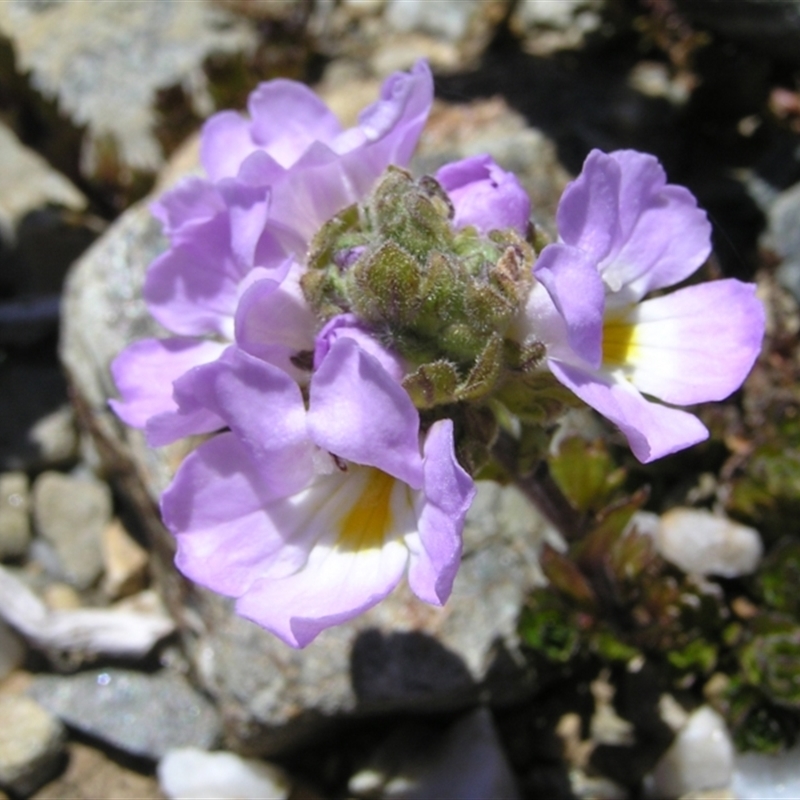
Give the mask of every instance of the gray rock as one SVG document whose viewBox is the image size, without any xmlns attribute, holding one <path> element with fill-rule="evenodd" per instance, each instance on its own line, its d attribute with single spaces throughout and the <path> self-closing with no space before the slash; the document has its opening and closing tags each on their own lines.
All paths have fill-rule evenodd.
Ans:
<svg viewBox="0 0 800 800">
<path fill-rule="evenodd" d="M 30 794 L 52 777 L 58 767 L 65 740 L 65 731 L 60 722 L 33 700 L 21 695 L 0 693 L 0 780 L 0 784 L 14 792 L 23 795 Z"/>
<path fill-rule="evenodd" d="M 417 722 L 400 727 L 383 743 L 374 756 L 372 764 L 352 777 L 348 788 L 355 796 L 372 797 L 378 796 L 400 800 L 426 800 L 431 797 L 440 800 L 516 800 L 520 795 L 488 710 L 482 707 L 459 718 L 443 732 L 430 725 Z"/>
<path fill-rule="evenodd" d="M 101 541 L 104 529 L 111 520 L 112 506 L 110 490 L 106 484 L 87 478 L 77 479 L 58 472 L 44 472 L 36 480 L 33 487 L 33 514 L 37 532 L 53 549 L 57 557 L 62 579 L 79 589 L 85 589 L 92 585 L 102 573 L 103 561 Z"/>
<path fill-rule="evenodd" d="M 465 555 L 452 597 L 443 610 L 419 602 L 404 585 L 373 610 L 348 624 L 327 631 L 303 651 L 294 651 L 253 624 L 233 615 L 231 602 L 185 582 L 170 563 L 174 545 L 158 519 L 155 502 L 189 447 L 182 443 L 155 451 L 147 447 L 140 432 L 124 428 L 108 410 L 107 399 L 115 394 L 107 365 L 131 341 L 160 333 L 140 298 L 145 267 L 166 246 L 144 204 L 126 212 L 77 264 L 67 281 L 60 351 L 82 424 L 92 432 L 106 469 L 138 510 L 151 538 L 154 573 L 160 590 L 182 630 L 184 643 L 201 684 L 220 706 L 230 746 L 248 753 L 271 754 L 319 732 L 321 725 L 341 715 L 367 714 L 404 709 L 456 709 L 474 703 L 481 689 L 510 699 L 528 690 L 527 678 L 515 667 L 497 671 L 498 664 L 514 664 L 504 651 L 516 649 L 516 620 L 526 594 L 543 580 L 536 555 L 549 529 L 515 489 L 482 484 L 465 529 Z M 497 144 L 487 132 L 477 145 L 463 128 L 471 112 L 474 138 L 483 133 L 482 120 L 490 120 L 508 158 L 526 166 L 525 177 L 542 198 L 537 208 L 550 209 L 567 178 L 546 138 L 525 128 L 521 120 L 501 103 L 489 102 L 462 112 L 450 109 L 426 133 L 427 149 L 420 153 L 418 163 L 425 169 Z"/>
<path fill-rule="evenodd" d="M 109 145 L 115 146 L 121 163 L 132 169 L 155 171 L 164 159 L 153 130 L 156 122 L 154 106 L 158 90 L 181 85 L 202 114 L 214 109 L 205 87 L 204 60 L 215 54 L 230 54 L 252 50 L 258 41 L 253 28 L 206 0 L 189 2 L 109 3 L 102 0 L 51 0 L 43 3 L 32 0 L 11 0 L 0 4 L 0 31 L 13 42 L 18 70 L 29 74 L 33 86 L 45 96 L 58 99 L 59 108 L 77 125 L 88 128 L 82 155 L 85 174 L 94 175 L 104 158 L 108 159 Z"/>
<path fill-rule="evenodd" d="M 29 510 L 30 501 L 29 494 L 29 482 L 26 474 L 21 472 L 0 474 L 0 560 L 21 558 L 27 551 L 31 537 Z"/>
<path fill-rule="evenodd" d="M 70 726 L 88 735 L 135 756 L 159 760 L 171 749 L 181 747 L 212 748 L 220 736 L 219 720 L 213 706 L 179 674 L 164 670 L 153 675 L 121 669 L 107 669 L 79 673 L 71 676 L 42 676 L 35 679 L 29 692 L 39 703 Z"/>
</svg>

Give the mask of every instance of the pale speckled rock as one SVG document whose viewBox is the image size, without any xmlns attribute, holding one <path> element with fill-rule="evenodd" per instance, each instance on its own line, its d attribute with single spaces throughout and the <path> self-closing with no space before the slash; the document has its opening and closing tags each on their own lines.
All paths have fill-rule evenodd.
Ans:
<svg viewBox="0 0 800 800">
<path fill-rule="evenodd" d="M 291 791 L 291 784 L 281 769 L 265 762 L 243 758 L 232 752 L 208 752 L 194 748 L 180 748 L 168 752 L 158 764 L 159 787 L 170 800 L 244 800 L 248 798 L 262 798 L 272 800 L 287 800 Z"/>
<path fill-rule="evenodd" d="M 686 724 L 678 733 L 675 740 L 667 752 L 661 758 L 653 771 L 649 794 L 657 800 L 669 800 L 695 792 L 713 789 L 725 789 L 729 786 L 733 772 L 735 750 L 724 721 L 718 713 L 708 706 L 702 706 L 690 715 Z"/>
<path fill-rule="evenodd" d="M 602 24 L 600 13 L 603 4 L 601 0 L 522 0 L 516 4 L 510 20 L 510 29 L 522 39 L 522 47 L 529 53 L 540 56 L 546 56 L 560 50 L 578 48 L 582 46 L 587 35 L 597 30 Z"/>
<path fill-rule="evenodd" d="M 28 691 L 40 704 L 73 728 L 133 755 L 159 761 L 170 749 L 190 746 L 206 749 L 215 745 L 220 733 L 218 717 L 213 706 L 178 673 L 165 670 L 152 675 L 128 670 L 110 668 L 84 672 L 69 676 L 38 676 Z"/>
<path fill-rule="evenodd" d="M 31 0 L 8 0 L 0 4 L 0 29 L 13 43 L 18 69 L 29 74 L 33 86 L 46 96 L 57 98 L 60 109 L 79 126 L 88 126 L 83 156 L 85 173 L 92 174 L 109 139 L 115 143 L 122 163 L 133 169 L 156 170 L 163 160 L 161 149 L 153 133 L 155 97 L 157 90 L 181 84 L 201 112 L 211 111 L 202 65 L 209 55 L 251 51 L 256 45 L 256 33 L 248 25 L 206 0 L 146 3 L 97 0 L 53 0 L 44 3 Z"/>
<path fill-rule="evenodd" d="M 758 531 L 701 509 L 683 508 L 674 508 L 662 515 L 655 541 L 659 553 L 666 559 L 688 573 L 732 578 L 754 573 L 763 553 L 763 545 Z"/>
<path fill-rule="evenodd" d="M 7 241 L 15 241 L 17 225 L 24 215 L 48 205 L 59 206 L 76 211 L 83 210 L 87 204 L 85 196 L 65 177 L 56 171 L 37 153 L 24 146 L 5 125 L 0 124 L 0 230 Z"/>
<path fill-rule="evenodd" d="M 402 709 L 453 709 L 474 702 L 485 680 L 487 692 L 513 698 L 530 687 L 503 650 L 515 650 L 515 623 L 525 594 L 543 580 L 536 558 L 548 527 L 517 491 L 490 484 L 481 486 L 465 530 L 465 555 L 452 597 L 443 610 L 419 602 L 404 584 L 379 606 L 351 623 L 326 631 L 304 651 L 294 651 L 253 624 L 233 615 L 232 602 L 187 584 L 171 565 L 172 542 L 159 520 L 154 502 L 187 451 L 185 442 L 156 451 L 146 447 L 140 433 L 123 427 L 108 410 L 107 399 L 115 394 L 107 366 L 123 347 L 141 337 L 160 334 L 140 298 L 145 267 L 166 245 L 144 204 L 126 212 L 75 266 L 67 285 L 60 352 L 73 388 L 80 419 L 92 432 L 107 470 L 138 509 L 153 541 L 153 569 L 160 589 L 183 632 L 184 642 L 201 684 L 220 706 L 230 747 L 250 753 L 271 754 L 316 732 L 329 720 L 343 714 L 366 714 Z M 523 180 L 540 194 L 540 208 L 555 208 L 556 198 L 568 176 L 558 164 L 551 143 L 535 131 L 526 130 L 520 118 L 495 100 L 459 111 L 440 106 L 439 120 L 425 136 L 417 162 L 423 170 L 475 152 L 502 147 L 511 168 L 523 163 Z"/>
<path fill-rule="evenodd" d="M 29 482 L 26 474 L 19 472 L 0 474 L 0 561 L 9 558 L 19 558 L 27 552 L 31 537 L 29 510 L 30 501 L 29 494 Z"/>
<path fill-rule="evenodd" d="M 732 794 L 738 800 L 794 800 L 800 796 L 800 746 L 796 746 L 781 753 L 774 755 L 751 752 L 736 754 L 734 773 L 731 783 Z"/>
<path fill-rule="evenodd" d="M 58 766 L 58 761 L 63 749 L 65 738 L 64 728 L 59 721 L 33 700 L 22 695 L 0 693 L 0 784 L 21 795 L 30 794 L 51 777 Z"/>
<path fill-rule="evenodd" d="M 101 540 L 104 529 L 111 519 L 112 505 L 110 490 L 106 484 L 96 480 L 85 478 L 74 478 L 58 472 L 44 472 L 36 480 L 33 487 L 33 514 L 37 532 L 53 549 L 57 558 L 57 566 L 62 578 L 78 589 L 85 589 L 92 585 L 102 572 L 103 563 Z"/>
</svg>

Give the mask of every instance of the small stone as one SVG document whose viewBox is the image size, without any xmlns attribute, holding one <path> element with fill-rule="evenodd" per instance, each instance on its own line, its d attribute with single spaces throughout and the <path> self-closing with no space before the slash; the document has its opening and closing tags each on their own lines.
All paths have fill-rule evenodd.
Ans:
<svg viewBox="0 0 800 800">
<path fill-rule="evenodd" d="M 19 471 L 0 475 L 0 560 L 21 558 L 27 552 L 31 537 L 29 513 L 29 486 L 27 476 Z"/>
<path fill-rule="evenodd" d="M 161 790 L 172 800 L 237 800 L 247 798 L 269 798 L 273 800 L 285 800 L 291 792 L 291 785 L 283 772 L 271 764 L 253 759 L 247 759 L 230 752 L 208 752 L 194 748 L 180 748 L 169 751 L 158 765 L 158 779 Z"/>
<path fill-rule="evenodd" d="M 148 562 L 148 554 L 130 535 L 118 519 L 114 519 L 103 531 L 102 546 L 105 571 L 103 582 L 103 589 L 108 596 L 115 599 L 133 594 L 144 587 L 146 570 Z"/>
<path fill-rule="evenodd" d="M 496 732 L 490 712 L 484 707 L 458 718 L 443 734 L 431 726 L 420 723 L 410 723 L 398 729 L 378 750 L 371 765 L 350 778 L 349 789 L 353 794 L 364 796 L 378 795 L 395 800 L 424 800 L 431 797 L 440 800 L 460 800 L 465 797 L 474 800 L 516 800 L 520 795 Z"/>
<path fill-rule="evenodd" d="M 62 724 L 32 699 L 21 695 L 12 695 L 2 693 L 0 700 L 0 783 L 14 792 L 23 795 L 30 794 L 52 776 L 58 767 L 65 739 L 65 732 Z"/>
<path fill-rule="evenodd" d="M 800 744 L 779 754 L 773 755 L 750 752 L 737 754 L 731 788 L 736 800 L 793 800 L 800 796 Z"/>
<path fill-rule="evenodd" d="M 64 464 L 75 460 L 78 453 L 78 437 L 73 410 L 69 404 L 65 404 L 36 421 L 29 431 L 28 437 L 31 442 L 39 451 L 43 460 L 47 464 Z"/>
<path fill-rule="evenodd" d="M 713 789 L 725 789 L 730 785 L 734 764 L 734 748 L 724 721 L 720 715 L 708 706 L 702 706 L 691 714 L 686 725 L 677 735 L 672 745 L 659 761 L 652 775 L 652 793 L 654 797 L 669 800 L 694 792 Z"/>
<path fill-rule="evenodd" d="M 25 658 L 26 650 L 23 640 L 0 618 L 0 681 L 3 681 L 8 675 L 22 664 Z"/>
<path fill-rule="evenodd" d="M 163 796 L 159 790 L 156 779 L 150 775 L 145 775 L 125 767 L 110 758 L 99 750 L 78 742 L 70 742 L 68 750 L 69 759 L 65 772 L 55 780 L 45 785 L 32 796 L 30 800 L 54 800 L 58 798 L 69 798 L 69 800 L 98 800 L 102 799 L 125 800 L 163 800 Z"/>
<path fill-rule="evenodd" d="M 688 508 L 674 508 L 663 515 L 656 539 L 657 549 L 664 558 L 688 573 L 704 575 L 714 575 L 730 578 L 751 574 L 755 571 L 762 556 L 763 547 L 759 533 L 754 529 L 712 514 L 708 511 Z"/>
<path fill-rule="evenodd" d="M 103 567 L 101 544 L 102 533 L 111 518 L 112 506 L 110 490 L 107 485 L 93 479 L 78 479 L 56 472 L 45 472 L 36 479 L 33 489 L 33 513 L 37 531 L 53 548 L 57 555 L 63 579 L 78 589 L 88 588 L 98 579 Z"/>
<path fill-rule="evenodd" d="M 69 725 L 90 736 L 138 757 L 160 760 L 169 750 L 189 746 L 206 749 L 214 745 L 219 737 L 220 725 L 216 712 L 209 702 L 201 695 L 179 674 L 164 670 L 153 675 L 127 670 L 109 668 L 79 673 L 71 676 L 41 676 L 34 681 L 30 693 L 37 701 Z"/>
<path fill-rule="evenodd" d="M 57 582 L 47 586 L 43 592 L 43 598 L 47 606 L 52 610 L 58 611 L 65 610 L 74 610 L 83 607 L 83 603 L 80 596 L 73 587 L 61 582 Z"/>
</svg>

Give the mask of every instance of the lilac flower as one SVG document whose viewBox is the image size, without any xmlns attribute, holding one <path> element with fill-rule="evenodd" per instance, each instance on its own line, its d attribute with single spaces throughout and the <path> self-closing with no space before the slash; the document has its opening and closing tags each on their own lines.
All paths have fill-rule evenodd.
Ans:
<svg viewBox="0 0 800 800">
<path fill-rule="evenodd" d="M 304 647 L 324 629 L 358 615 L 388 595 L 407 571 L 410 589 L 423 600 L 439 605 L 448 598 L 460 560 L 462 523 L 474 493 L 473 482 L 454 459 L 452 423 L 447 419 L 430 426 L 420 450 L 419 417 L 407 394 L 373 356 L 363 351 L 354 339 L 343 336 L 332 344 L 310 383 L 308 410 L 297 385 L 286 373 L 233 347 L 215 362 L 195 370 L 176 393 L 180 402 L 203 405 L 231 429 L 205 442 L 185 460 L 162 499 L 163 518 L 179 542 L 176 563 L 185 575 L 210 589 L 237 599 L 236 610 L 296 647 Z"/>
<path fill-rule="evenodd" d="M 439 169 L 435 176 L 452 201 L 455 213 L 453 223 L 456 230 L 468 226 L 474 226 L 480 234 L 485 234 L 494 229 L 513 228 L 524 237 L 528 227 L 531 209 L 529 197 L 514 174 L 503 170 L 489 155 L 479 155 L 448 164 Z"/>
<path fill-rule="evenodd" d="M 201 160 L 211 180 L 188 178 L 152 205 L 172 246 L 150 266 L 143 291 L 153 317 L 178 337 L 138 342 L 119 355 L 110 368 L 122 398 L 111 402 L 115 411 L 127 424 L 145 429 L 150 445 L 163 445 L 188 434 L 214 431 L 220 420 L 203 408 L 189 414 L 179 411 L 173 397 L 173 384 L 188 371 L 218 358 L 239 327 L 247 345 L 261 357 L 291 372 L 293 353 L 314 346 L 313 318 L 299 290 L 300 261 L 311 237 L 326 220 L 347 205 L 362 199 L 389 164 L 407 165 L 432 103 L 432 79 L 427 65 L 421 61 L 408 73 L 396 73 L 385 82 L 379 100 L 362 112 L 358 126 L 345 131 L 324 104 L 304 85 L 283 79 L 263 84 L 250 96 L 251 120 L 229 111 L 213 116 L 202 130 Z M 254 303 L 268 308 L 269 316 L 249 325 L 235 321 Z M 256 283 L 259 288 L 245 305 L 240 301 Z"/>
<path fill-rule="evenodd" d="M 755 286 L 730 279 L 683 288 L 671 294 L 642 301 L 647 292 L 675 285 L 693 273 L 710 253 L 710 225 L 689 190 L 667 183 L 665 174 L 655 157 L 628 150 L 610 153 L 591 152 L 579 177 L 565 189 L 557 214 L 560 241 L 543 249 L 533 271 L 540 283 L 531 291 L 521 335 L 532 334 L 547 345 L 548 368 L 561 383 L 621 428 L 638 460 L 648 462 L 703 440 L 709 433 L 694 415 L 647 399 L 645 394 L 677 406 L 723 399 L 741 385 L 759 352 L 764 330 L 764 310 L 755 295 Z"/>
</svg>

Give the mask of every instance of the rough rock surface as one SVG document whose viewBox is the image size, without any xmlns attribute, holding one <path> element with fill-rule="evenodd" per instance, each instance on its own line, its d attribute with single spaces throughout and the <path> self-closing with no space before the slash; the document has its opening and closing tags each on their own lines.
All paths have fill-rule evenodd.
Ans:
<svg viewBox="0 0 800 800">
<path fill-rule="evenodd" d="M 65 300 L 61 355 L 76 395 L 80 417 L 92 429 L 106 465 L 146 519 L 155 550 L 155 571 L 167 603 L 182 628 L 187 649 L 204 689 L 220 704 L 230 745 L 246 752 L 273 753 L 318 730 L 321 721 L 338 715 L 415 708 L 426 710 L 463 707 L 477 699 L 480 684 L 509 698 L 528 689 L 521 675 L 509 675 L 498 667 L 509 663 L 502 650 L 515 647 L 515 622 L 525 593 L 542 580 L 536 555 L 547 530 L 541 518 L 514 489 L 502 489 L 493 483 L 482 486 L 465 530 L 465 555 L 452 597 L 443 610 L 420 603 L 404 585 L 377 608 L 348 624 L 328 631 L 304 651 L 296 652 L 251 623 L 233 615 L 230 601 L 188 585 L 171 566 L 172 543 L 159 521 L 154 503 L 187 450 L 184 442 L 158 451 L 147 448 L 139 432 L 125 429 L 108 411 L 107 399 L 115 394 L 107 365 L 131 341 L 159 333 L 140 297 L 145 267 L 166 245 L 144 204 L 131 209 L 90 250 L 70 275 Z M 490 139 L 475 143 L 465 134 L 450 136 L 463 116 L 440 108 L 440 130 L 428 136 L 417 161 L 424 170 L 483 149 Z M 528 173 L 538 161 L 538 191 L 552 203 L 567 178 L 543 136 L 540 148 L 529 149 Z M 525 160 L 523 142 L 541 135 L 525 129 L 518 119 L 502 141 L 509 157 Z M 505 107 L 475 105 L 467 113 L 497 121 L 514 117 Z"/>
<path fill-rule="evenodd" d="M 29 72 L 32 85 L 47 97 L 56 97 L 60 108 L 76 125 L 87 125 L 90 145 L 83 155 L 90 175 L 109 139 L 116 144 L 123 163 L 135 169 L 156 170 L 164 158 L 152 130 L 155 120 L 153 108 L 157 90 L 181 84 L 206 114 L 211 100 L 204 92 L 203 62 L 210 54 L 246 51 L 256 46 L 255 32 L 248 26 L 207 1 L 151 3 L 109 2 L 102 0 L 53 0 L 44 3 L 33 0 L 9 0 L 0 4 L 0 31 L 12 40 L 20 71 Z"/>
<path fill-rule="evenodd" d="M 78 479 L 56 472 L 45 472 L 38 477 L 33 486 L 33 512 L 37 532 L 52 547 L 57 561 L 56 568 L 67 582 L 79 589 L 88 588 L 98 579 L 103 567 L 101 540 L 102 534 L 111 517 L 112 506 L 110 490 L 107 485 L 93 479 Z"/>
<path fill-rule="evenodd" d="M 177 673 L 165 670 L 153 675 L 119 669 L 108 669 L 83 672 L 70 676 L 41 676 L 36 678 L 29 692 L 38 702 L 73 728 L 135 756 L 158 760 L 173 748 L 188 746 L 208 748 L 214 745 L 219 735 L 219 723 L 214 708 Z"/>
<path fill-rule="evenodd" d="M 19 472 L 0 474 L 0 561 L 9 558 L 18 558 L 24 555 L 28 548 L 31 537 L 29 513 L 29 482 L 26 474 Z"/>
<path fill-rule="evenodd" d="M 52 776 L 64 746 L 65 732 L 60 722 L 34 701 L 24 696 L 13 694 L 0 694 L 0 780 L 0 784 L 17 793 L 24 795 L 29 794 Z"/>
</svg>

